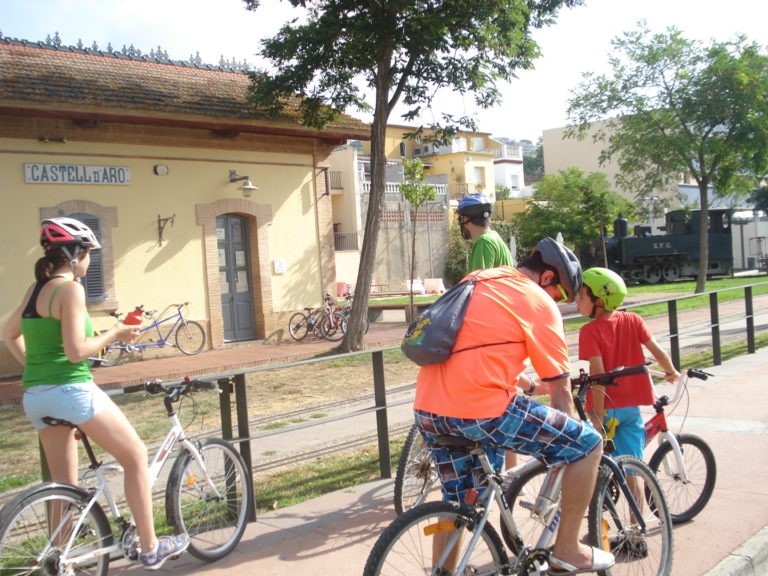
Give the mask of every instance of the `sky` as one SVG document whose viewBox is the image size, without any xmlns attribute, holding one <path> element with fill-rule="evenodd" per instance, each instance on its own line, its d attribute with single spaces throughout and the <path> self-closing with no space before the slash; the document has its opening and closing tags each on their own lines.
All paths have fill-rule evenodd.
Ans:
<svg viewBox="0 0 768 576">
<path fill-rule="evenodd" d="M 567 122 L 567 101 L 585 72 L 606 73 L 612 40 L 626 31 L 635 30 L 638 20 L 645 19 L 653 32 L 664 32 L 668 26 L 674 26 L 690 39 L 728 41 L 740 33 L 764 45 L 768 44 L 765 23 L 768 19 L 768 3 L 763 0 L 731 0 L 727 2 L 710 0 L 586 0 L 585 5 L 562 10 L 555 25 L 533 32 L 543 54 L 534 64 L 534 70 L 520 72 L 518 78 L 502 86 L 503 104 L 491 110 L 477 110 L 470 97 L 444 93 L 439 100 L 440 107 L 453 114 L 477 114 L 478 130 L 495 136 L 536 141 L 544 130 L 564 126 Z M 270 37 L 297 14 L 288 1 L 263 0 L 257 12 L 248 12 L 242 0 L 0 0 L 0 32 L 7 37 L 41 42 L 58 32 L 64 45 L 76 45 L 80 39 L 89 48 L 94 42 L 103 50 L 110 42 L 115 51 L 131 45 L 145 53 L 160 46 L 172 60 L 186 60 L 199 53 L 203 63 L 218 64 L 221 58 L 263 67 L 265 63 L 257 56 L 261 39 Z M 392 114 L 390 124 L 404 123 L 398 115 Z M 361 113 L 348 110 L 355 117 L 370 120 Z M 432 115 L 423 121 L 432 122 Z"/>
</svg>

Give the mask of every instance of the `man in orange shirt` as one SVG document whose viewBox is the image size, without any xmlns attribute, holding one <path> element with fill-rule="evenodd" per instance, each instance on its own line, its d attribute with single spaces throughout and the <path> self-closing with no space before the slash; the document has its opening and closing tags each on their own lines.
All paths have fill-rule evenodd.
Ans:
<svg viewBox="0 0 768 576">
<path fill-rule="evenodd" d="M 550 559 L 553 574 L 605 570 L 614 564 L 614 557 L 610 553 L 581 544 L 579 540 L 579 530 L 594 488 L 597 469 L 602 452 L 600 435 L 591 427 L 573 418 L 574 408 L 570 387 L 568 350 L 556 301 L 573 301 L 581 286 L 582 271 L 579 262 L 570 250 L 550 238 L 544 238 L 517 268 L 501 267 L 481 271 L 454 346 L 455 351 L 444 363 L 424 366 L 419 370 L 414 406 L 416 422 L 433 453 L 445 500 L 462 502 L 467 490 L 474 488 L 479 465 L 472 456 L 437 446 L 434 440 L 439 435 L 461 436 L 483 444 L 494 466 L 501 468 L 504 450 L 531 455 L 550 465 L 566 464 L 563 480 L 561 505 L 562 517 Z M 552 407 L 516 395 L 516 387 L 528 359 L 548 390 Z M 536 383 L 525 382 L 526 395 L 535 393 Z"/>
</svg>

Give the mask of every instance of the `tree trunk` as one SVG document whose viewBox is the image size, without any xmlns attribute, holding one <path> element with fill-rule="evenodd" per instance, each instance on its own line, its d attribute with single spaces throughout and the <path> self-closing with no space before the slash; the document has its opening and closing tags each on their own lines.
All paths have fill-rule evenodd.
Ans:
<svg viewBox="0 0 768 576">
<path fill-rule="evenodd" d="M 365 348 L 364 319 L 367 315 L 373 269 L 375 265 L 377 243 L 383 206 L 386 171 L 385 136 L 389 113 L 387 99 L 386 83 L 382 81 L 376 89 L 376 101 L 374 118 L 371 131 L 371 186 L 359 267 L 353 302 L 345 337 L 337 348 L 338 353 L 358 351 Z"/>
<path fill-rule="evenodd" d="M 698 272 L 695 293 L 701 293 L 705 291 L 708 266 L 708 254 L 709 250 L 708 241 L 709 228 L 708 223 L 708 192 L 709 182 L 705 180 L 699 181 L 700 201 L 700 223 L 699 240 L 700 246 Z"/>
<path fill-rule="evenodd" d="M 413 285 L 414 281 L 416 260 L 416 229 L 418 217 L 418 206 L 412 206 L 412 230 L 411 255 L 410 278 L 409 303 L 409 308 L 410 312 L 408 316 L 409 322 L 415 318 L 414 295 Z"/>
</svg>

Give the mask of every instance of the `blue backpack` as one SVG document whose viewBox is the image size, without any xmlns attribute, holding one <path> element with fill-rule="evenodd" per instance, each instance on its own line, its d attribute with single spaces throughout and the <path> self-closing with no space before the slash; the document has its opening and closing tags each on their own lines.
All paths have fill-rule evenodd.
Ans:
<svg viewBox="0 0 768 576">
<path fill-rule="evenodd" d="M 417 316 L 410 324 L 401 345 L 401 349 L 408 358 L 420 366 L 443 363 L 450 356 L 456 339 L 456 335 L 461 325 L 476 283 L 476 275 L 451 287 L 431 305 Z"/>
</svg>

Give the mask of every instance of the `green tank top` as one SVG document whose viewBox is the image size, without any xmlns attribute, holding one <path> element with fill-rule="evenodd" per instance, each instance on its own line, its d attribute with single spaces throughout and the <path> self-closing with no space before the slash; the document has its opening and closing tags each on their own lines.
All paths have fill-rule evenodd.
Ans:
<svg viewBox="0 0 768 576">
<path fill-rule="evenodd" d="M 61 329 L 61 321 L 51 316 L 49 303 L 49 317 L 32 317 L 28 318 L 22 317 L 21 324 L 26 350 L 26 359 L 22 378 L 23 388 L 28 388 L 39 385 L 56 385 L 87 382 L 93 380 L 88 360 L 73 363 L 68 360 L 64 351 Z M 91 318 L 86 310 L 85 315 L 85 335 L 90 338 L 93 334 Z M 62 283 L 56 289 L 50 298 L 52 300 Z"/>
</svg>

